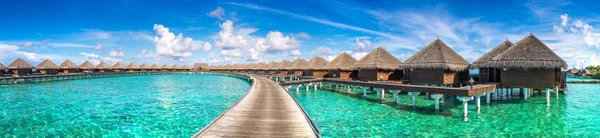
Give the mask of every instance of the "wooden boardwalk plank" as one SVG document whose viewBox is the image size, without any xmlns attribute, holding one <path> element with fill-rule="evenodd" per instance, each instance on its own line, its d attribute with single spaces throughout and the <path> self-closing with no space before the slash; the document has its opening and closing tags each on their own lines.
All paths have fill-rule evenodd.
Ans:
<svg viewBox="0 0 600 138">
<path fill-rule="evenodd" d="M 256 76 L 252 76 L 254 83 L 252 87 L 244 97 L 220 116 L 195 135 L 192 137 L 320 137 L 316 129 L 311 124 L 309 119 L 301 107 L 296 102 L 294 98 L 277 83 L 264 77 Z"/>
</svg>

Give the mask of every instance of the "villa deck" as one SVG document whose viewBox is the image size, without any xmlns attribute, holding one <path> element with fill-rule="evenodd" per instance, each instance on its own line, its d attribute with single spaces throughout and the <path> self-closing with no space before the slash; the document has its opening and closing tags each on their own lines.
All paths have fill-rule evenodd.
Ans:
<svg viewBox="0 0 600 138">
<path fill-rule="evenodd" d="M 192 137 L 320 137 L 317 128 L 313 125 L 311 120 L 294 98 L 278 84 L 266 78 L 257 76 L 253 76 L 254 83 L 252 87 L 240 100 L 194 136 Z"/>
<path fill-rule="evenodd" d="M 397 84 L 381 82 L 369 82 L 346 80 L 326 78 L 324 79 L 317 78 L 315 79 L 309 79 L 297 81 L 292 81 L 281 83 L 279 85 L 285 86 L 292 85 L 296 85 L 314 82 L 329 82 L 341 84 L 358 86 L 367 87 L 381 88 L 393 90 L 398 90 L 416 92 L 424 92 L 438 94 L 448 94 L 460 96 L 473 96 L 477 94 L 488 92 L 494 90 L 499 87 L 500 83 L 490 83 L 473 85 L 473 89 L 469 86 L 459 87 L 461 88 L 455 87 L 445 87 L 431 86 L 419 85 Z"/>
</svg>

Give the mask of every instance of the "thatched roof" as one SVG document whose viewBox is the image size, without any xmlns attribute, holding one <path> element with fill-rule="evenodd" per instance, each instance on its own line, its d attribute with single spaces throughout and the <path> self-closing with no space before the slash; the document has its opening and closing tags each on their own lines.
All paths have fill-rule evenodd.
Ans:
<svg viewBox="0 0 600 138">
<path fill-rule="evenodd" d="M 151 68 L 148 64 L 144 63 L 140 65 L 139 68 L 144 69 L 150 69 Z"/>
<path fill-rule="evenodd" d="M 194 63 L 193 69 L 194 68 L 205 68 L 205 69 L 209 67 L 207 63 Z"/>
<path fill-rule="evenodd" d="M 567 70 L 572 74 L 575 74 L 579 72 L 579 69 L 575 68 Z"/>
<path fill-rule="evenodd" d="M 127 68 L 123 63 L 119 62 L 118 62 L 112 66 L 114 70 L 115 69 L 123 69 Z"/>
<path fill-rule="evenodd" d="M 86 60 L 85 62 L 80 65 L 80 69 L 86 70 L 87 69 L 95 69 L 96 67 L 90 62 Z"/>
<path fill-rule="evenodd" d="M 489 66 L 487 65 L 492 59 L 493 58 L 510 48 L 510 47 L 514 45 L 514 44 L 507 40 L 506 40 L 487 53 L 479 59 L 472 63 L 471 68 L 484 68 Z"/>
<path fill-rule="evenodd" d="M 267 69 L 269 70 L 273 70 L 277 69 L 280 63 L 281 62 L 272 61 L 267 65 Z"/>
<path fill-rule="evenodd" d="M 248 64 L 244 64 L 246 63 L 242 64 L 239 66 L 239 69 L 247 69 Z"/>
<path fill-rule="evenodd" d="M 190 69 L 190 67 L 186 65 L 184 65 L 180 68 L 183 69 Z"/>
<path fill-rule="evenodd" d="M 180 67 L 176 64 L 175 64 L 170 68 L 173 69 L 180 69 Z"/>
<path fill-rule="evenodd" d="M 172 67 L 167 64 L 165 64 L 160 68 L 165 69 L 170 69 Z"/>
<path fill-rule="evenodd" d="M 384 49 L 381 47 L 379 47 L 374 50 L 355 63 L 354 68 L 359 69 L 375 69 L 394 70 L 399 69 L 399 65 L 402 64 L 399 60 Z"/>
<path fill-rule="evenodd" d="M 279 64 L 276 69 L 285 69 L 291 65 L 293 63 L 291 62 L 286 60 L 282 60 Z"/>
<path fill-rule="evenodd" d="M 405 69 L 441 69 L 455 71 L 462 71 L 467 70 L 470 64 L 463 58 L 439 39 L 437 39 L 426 46 L 421 50 L 401 64 L 400 66 Z"/>
<path fill-rule="evenodd" d="M 254 70 L 256 69 L 257 64 L 255 63 L 250 63 L 247 65 L 247 69 Z"/>
<path fill-rule="evenodd" d="M 96 66 L 98 69 L 111 69 L 112 67 L 105 62 L 104 61 L 100 63 Z"/>
<path fill-rule="evenodd" d="M 58 65 L 57 65 L 51 61 L 47 59 L 44 60 L 44 61 L 39 64 L 34 68 L 39 69 L 59 69 Z"/>
<path fill-rule="evenodd" d="M 64 69 L 77 69 L 80 67 L 78 66 L 74 63 L 68 59 L 59 65 L 59 68 Z"/>
<path fill-rule="evenodd" d="M 261 70 L 266 70 L 268 66 L 265 62 L 259 62 L 255 67 L 256 69 Z"/>
<path fill-rule="evenodd" d="M 219 65 L 214 69 L 223 69 L 223 65 Z"/>
<path fill-rule="evenodd" d="M 2 64 L 0 62 L 0 69 L 5 69 L 6 67 Z"/>
<path fill-rule="evenodd" d="M 303 69 L 307 67 L 308 66 L 308 62 L 305 60 L 301 58 L 297 58 L 297 59 L 293 61 L 291 65 L 288 65 L 290 66 L 285 69 L 292 69 L 294 70 L 299 69 Z"/>
<path fill-rule="evenodd" d="M 149 68 L 154 69 L 161 69 L 161 67 L 157 64 L 155 63 Z"/>
<path fill-rule="evenodd" d="M 33 67 L 32 65 L 28 63 L 24 60 L 20 58 L 18 58 L 10 64 L 9 65 L 7 68 L 10 69 L 32 69 Z"/>
<path fill-rule="evenodd" d="M 323 58 L 319 56 L 316 56 L 314 57 L 310 60 L 308 61 L 307 66 L 305 69 L 319 70 L 323 70 L 326 68 L 324 68 L 328 63 L 329 65 L 329 62 Z"/>
<path fill-rule="evenodd" d="M 138 67 L 134 62 L 131 62 L 128 66 L 127 64 L 127 68 L 130 69 L 140 69 L 139 65 Z"/>
<path fill-rule="evenodd" d="M 324 67 L 325 69 L 334 70 L 352 70 L 352 68 L 355 64 L 357 61 L 357 60 L 345 52 L 339 55 L 335 58 L 328 64 Z"/>
<path fill-rule="evenodd" d="M 553 51 L 537 38 L 531 34 L 530 34 L 502 53 L 492 59 L 489 63 L 489 67 L 498 68 L 508 68 L 528 70 L 531 69 L 554 69 L 559 68 L 568 69 L 568 64 L 561 58 L 553 52 Z"/>
<path fill-rule="evenodd" d="M 211 65 L 210 64 L 209 69 L 215 69 L 217 67 L 215 65 Z"/>
<path fill-rule="evenodd" d="M 591 75 L 592 74 L 590 70 L 586 69 L 581 69 L 580 71 L 579 69 L 579 74 L 583 74 L 582 75 L 584 74 L 587 75 Z"/>
</svg>

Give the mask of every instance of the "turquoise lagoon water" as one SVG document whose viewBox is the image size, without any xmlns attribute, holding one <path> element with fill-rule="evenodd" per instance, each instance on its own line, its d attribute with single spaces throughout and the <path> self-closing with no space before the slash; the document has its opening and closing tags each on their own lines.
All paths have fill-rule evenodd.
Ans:
<svg viewBox="0 0 600 138">
<path fill-rule="evenodd" d="M 188 74 L 180 75 L 156 75 L 87 79 L 62 81 L 34 84 L 25 84 L 5 86 L 0 86 L 0 137 L 136 137 L 189 137 L 196 133 L 239 99 L 250 88 L 251 84 L 245 80 L 231 77 L 212 75 Z"/>
<path fill-rule="evenodd" d="M 551 105 L 547 106 L 544 94 L 535 95 L 528 101 L 524 101 L 514 96 L 512 100 L 492 101 L 492 105 L 486 105 L 483 97 L 481 112 L 477 113 L 476 107 L 473 102 L 469 102 L 469 119 L 466 123 L 462 119 L 462 103 L 454 98 L 447 97 L 437 113 L 434 109 L 434 100 L 427 100 L 422 93 L 417 99 L 417 106 L 413 109 L 410 96 L 402 94 L 398 105 L 390 104 L 383 104 L 374 100 L 376 96 L 373 92 L 365 98 L 352 96 L 352 95 L 321 90 L 317 92 L 304 92 L 302 88 L 300 92 L 291 92 L 297 99 L 308 113 L 321 131 L 323 137 L 462 137 L 466 136 L 479 137 L 576 137 L 580 136 L 591 137 L 600 137 L 600 85 L 580 84 L 568 84 L 569 90 L 566 94 L 560 94 L 558 98 L 552 94 Z M 391 94 L 386 94 L 386 101 L 391 101 Z"/>
</svg>

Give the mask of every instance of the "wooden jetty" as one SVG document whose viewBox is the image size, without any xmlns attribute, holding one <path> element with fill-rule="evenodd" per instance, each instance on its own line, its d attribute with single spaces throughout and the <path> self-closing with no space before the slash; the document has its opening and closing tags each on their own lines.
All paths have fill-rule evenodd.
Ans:
<svg viewBox="0 0 600 138">
<path fill-rule="evenodd" d="M 242 98 L 203 129 L 192 137 L 321 137 L 318 130 L 304 110 L 292 96 L 277 83 L 269 79 L 258 76 L 250 76 L 254 82 L 252 87 Z"/>
</svg>

